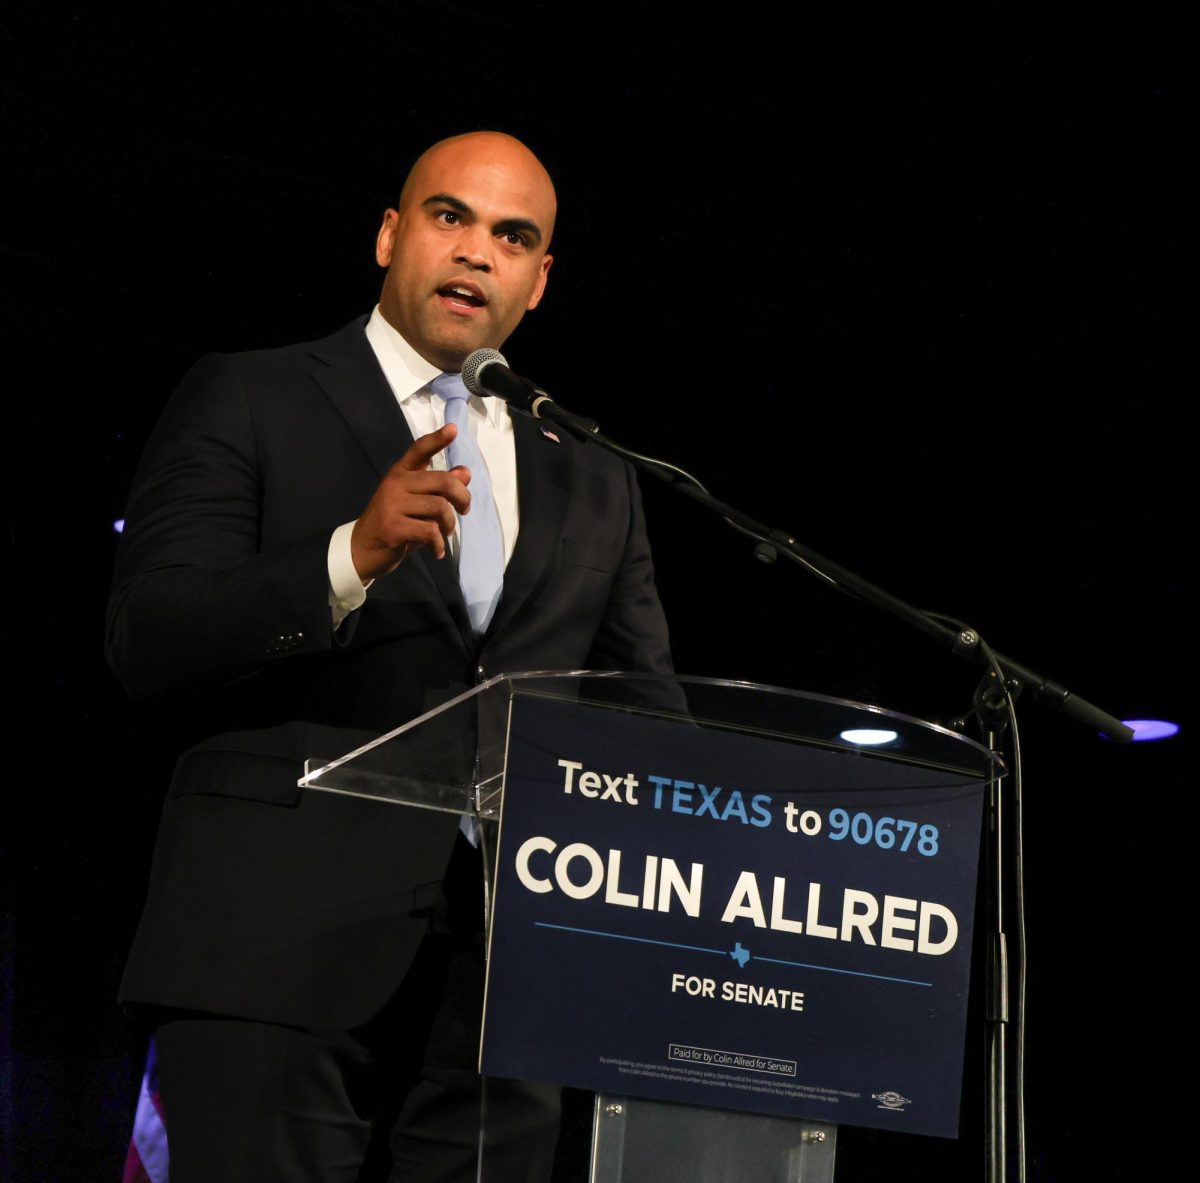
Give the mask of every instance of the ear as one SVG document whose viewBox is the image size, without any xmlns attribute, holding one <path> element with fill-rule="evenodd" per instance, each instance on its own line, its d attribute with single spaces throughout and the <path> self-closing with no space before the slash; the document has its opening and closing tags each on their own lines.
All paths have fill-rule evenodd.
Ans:
<svg viewBox="0 0 1200 1183">
<path fill-rule="evenodd" d="M 399 215 L 397 211 L 389 208 L 385 212 L 382 224 L 378 233 L 376 245 L 376 260 L 379 266 L 385 268 L 390 266 L 392 258 Z"/>
<path fill-rule="evenodd" d="M 527 305 L 527 310 L 533 310 L 540 303 L 545 289 L 548 272 L 553 261 L 553 256 L 548 254 L 541 260 L 539 275 L 534 289 Z"/>
</svg>

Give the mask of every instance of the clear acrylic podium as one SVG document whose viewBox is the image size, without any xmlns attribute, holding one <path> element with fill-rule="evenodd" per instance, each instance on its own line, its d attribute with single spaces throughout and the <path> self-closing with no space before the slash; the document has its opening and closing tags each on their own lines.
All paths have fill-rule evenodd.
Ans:
<svg viewBox="0 0 1200 1183">
<path fill-rule="evenodd" d="M 530 695 L 595 707 L 598 726 L 612 710 L 686 722 L 689 727 L 738 733 L 833 751 L 863 752 L 863 742 L 873 742 L 870 757 L 983 778 L 1000 774 L 994 754 L 975 742 L 939 726 L 881 708 L 813 694 L 746 683 L 687 677 L 577 671 L 537 671 L 496 677 L 349 753 L 312 753 L 301 782 L 305 789 L 469 816 L 478 828 L 485 869 L 484 911 L 490 921 L 492 881 L 503 801 L 510 708 L 519 696 Z M 833 1180 L 837 1126 L 831 1123 L 686 1105 L 643 1097 L 597 1092 L 594 1109 L 589 1178 L 592 1183 L 719 1183 L 829 1183 Z M 505 1183 L 487 1172 L 487 1121 L 481 1120 L 480 1179 L 488 1183 Z"/>
</svg>

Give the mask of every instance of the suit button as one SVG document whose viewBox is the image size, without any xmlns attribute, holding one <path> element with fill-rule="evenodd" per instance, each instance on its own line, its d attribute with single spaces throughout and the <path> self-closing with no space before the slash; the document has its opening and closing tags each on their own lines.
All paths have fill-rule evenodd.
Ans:
<svg viewBox="0 0 1200 1183">
<path fill-rule="evenodd" d="M 480 684 L 487 680 L 486 668 L 481 664 L 476 667 L 476 678 L 477 684 Z"/>
</svg>

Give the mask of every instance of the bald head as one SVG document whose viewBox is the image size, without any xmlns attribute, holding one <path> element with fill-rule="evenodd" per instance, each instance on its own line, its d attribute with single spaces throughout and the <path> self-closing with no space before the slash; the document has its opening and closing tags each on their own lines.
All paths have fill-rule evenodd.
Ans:
<svg viewBox="0 0 1200 1183">
<path fill-rule="evenodd" d="M 551 178 L 539 159 L 519 140 L 504 133 L 487 131 L 460 134 L 443 140 L 430 147 L 417 159 L 407 177 L 400 196 L 400 210 L 412 199 L 420 200 L 430 174 L 438 175 L 440 170 L 457 167 L 485 171 L 499 184 L 506 185 L 519 181 L 523 198 L 544 211 L 543 245 L 548 246 L 556 216 L 557 198 Z"/>
<path fill-rule="evenodd" d="M 547 171 L 529 149 L 513 137 L 497 132 L 474 132 L 439 141 L 417 159 L 402 189 L 398 209 L 386 212 L 377 243 L 377 261 L 388 270 L 379 302 L 384 316 L 420 354 L 441 369 L 458 369 L 469 352 L 484 346 L 499 348 L 523 316 L 540 302 L 552 258 L 547 252 L 556 214 L 556 195 Z"/>
</svg>

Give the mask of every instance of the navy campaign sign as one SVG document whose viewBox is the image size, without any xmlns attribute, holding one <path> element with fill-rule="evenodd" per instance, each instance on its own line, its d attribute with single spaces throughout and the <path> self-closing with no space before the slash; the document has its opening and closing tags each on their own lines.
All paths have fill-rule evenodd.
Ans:
<svg viewBox="0 0 1200 1183">
<path fill-rule="evenodd" d="M 496 878 L 481 1064 L 484 1073 L 689 1104 L 952 1137 L 957 1135 L 983 781 L 970 774 L 531 695 L 513 698 Z"/>
</svg>

